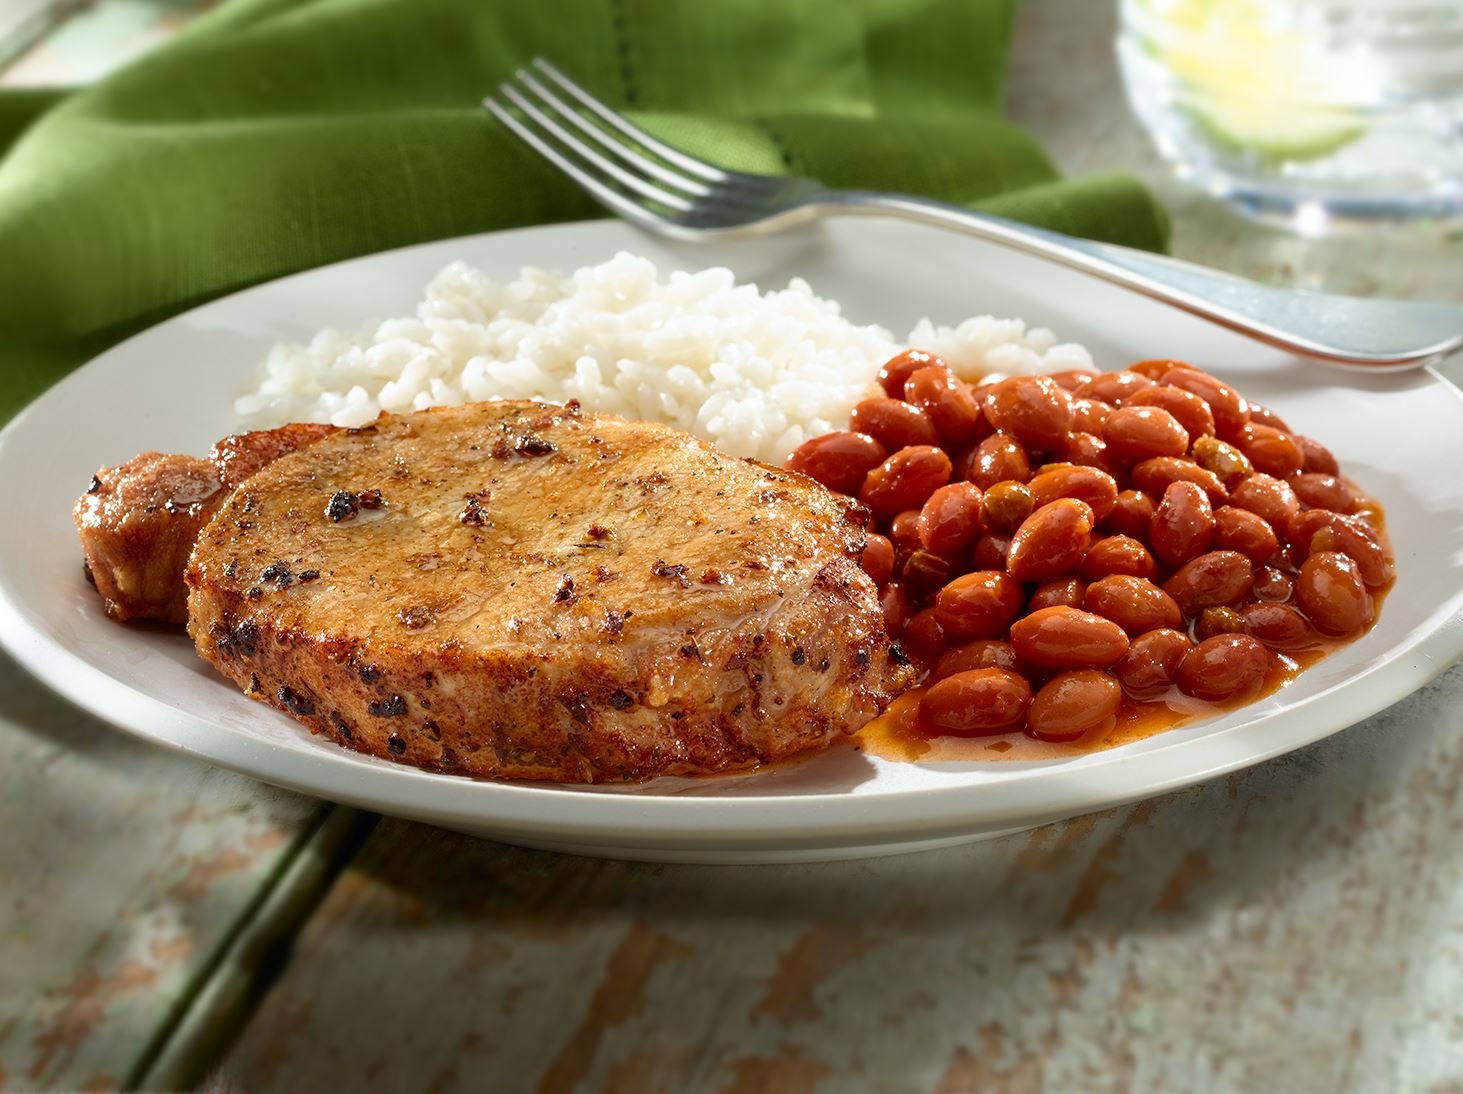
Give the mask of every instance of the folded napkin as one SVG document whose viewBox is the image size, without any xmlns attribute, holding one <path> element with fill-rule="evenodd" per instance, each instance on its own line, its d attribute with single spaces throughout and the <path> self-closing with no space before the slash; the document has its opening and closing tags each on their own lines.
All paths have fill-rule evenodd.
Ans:
<svg viewBox="0 0 1463 1094">
<path fill-rule="evenodd" d="M 1163 212 L 1135 182 L 1121 175 L 1061 181 L 1035 141 L 997 114 L 1013 0 L 487 0 L 233 0 L 200 19 L 164 47 L 94 85 L 70 94 L 0 93 L 0 422 L 69 370 L 127 335 L 210 298 L 301 269 L 409 243 L 522 225 L 600 216 L 604 213 L 481 110 L 479 100 L 517 67 L 541 54 L 665 140 L 734 168 L 811 175 L 827 183 L 927 194 L 1089 237 L 1161 249 L 1167 232 Z"/>
</svg>

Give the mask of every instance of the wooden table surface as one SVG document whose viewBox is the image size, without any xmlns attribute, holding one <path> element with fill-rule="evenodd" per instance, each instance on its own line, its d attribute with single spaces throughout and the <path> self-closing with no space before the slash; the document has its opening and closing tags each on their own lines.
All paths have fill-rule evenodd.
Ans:
<svg viewBox="0 0 1463 1094">
<path fill-rule="evenodd" d="M 920 855 L 810 866 L 696 867 L 605 862 L 517 849 L 321 803 L 148 747 L 53 698 L 0 653 L 0 915 L 0 1089 L 174 1089 L 204 1080 L 229 1091 L 547 1091 L 1463 1091 L 1463 666 L 1390 709 L 1310 748 L 1188 791 L 1000 839 Z M 1020 8 L 1008 105 L 1070 173 L 1125 168 L 1147 178 L 1175 215 L 1175 254 L 1277 283 L 1463 300 L 1463 243 L 1419 232 L 1311 241 L 1250 223 L 1172 182 L 1128 114 L 1111 60 L 1112 5 L 1029 0 Z"/>
</svg>

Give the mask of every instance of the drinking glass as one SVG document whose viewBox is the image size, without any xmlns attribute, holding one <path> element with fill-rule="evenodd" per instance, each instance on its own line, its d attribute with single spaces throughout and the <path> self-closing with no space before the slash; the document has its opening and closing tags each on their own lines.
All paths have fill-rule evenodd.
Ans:
<svg viewBox="0 0 1463 1094">
<path fill-rule="evenodd" d="M 1308 233 L 1349 225 L 1424 221 L 1455 228 L 1463 217 L 1463 0 L 1120 0 L 1119 60 L 1129 101 L 1161 152 L 1179 174 L 1254 215 L 1283 220 Z"/>
</svg>

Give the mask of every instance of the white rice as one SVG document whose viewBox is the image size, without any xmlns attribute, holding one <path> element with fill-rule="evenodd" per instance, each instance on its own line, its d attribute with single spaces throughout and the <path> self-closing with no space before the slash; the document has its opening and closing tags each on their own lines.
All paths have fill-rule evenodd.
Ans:
<svg viewBox="0 0 1463 1094">
<path fill-rule="evenodd" d="M 601 265 L 581 268 L 568 276 L 527 268 L 506 285 L 459 261 L 445 268 L 428 286 L 414 316 L 373 323 L 353 332 L 323 330 L 306 345 L 286 343 L 270 350 L 259 386 L 236 401 L 236 409 L 254 429 L 302 420 L 358 427 L 384 411 L 399 412 L 499 398 L 526 398 L 558 402 L 577 398 L 586 409 L 672 424 L 696 433 L 729 453 L 779 463 L 806 438 L 846 426 L 847 416 L 886 359 L 909 345 L 940 354 L 963 378 L 1092 367 L 1086 350 L 1018 320 L 979 316 L 947 328 L 922 319 L 902 344 L 878 326 L 859 326 L 842 317 L 837 302 L 819 298 L 805 281 L 794 278 L 785 290 L 760 294 L 755 285 L 738 285 L 725 267 L 659 277 L 651 261 L 623 252 Z"/>
</svg>

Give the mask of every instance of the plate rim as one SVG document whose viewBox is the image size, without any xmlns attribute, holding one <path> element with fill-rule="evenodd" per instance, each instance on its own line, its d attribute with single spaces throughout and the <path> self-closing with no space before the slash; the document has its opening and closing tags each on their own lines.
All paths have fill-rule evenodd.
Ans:
<svg viewBox="0 0 1463 1094">
<path fill-rule="evenodd" d="M 640 846 L 742 852 L 810 843 L 849 847 L 872 840 L 883 845 L 1038 823 L 1164 794 L 1258 764 L 1338 733 L 1428 684 L 1463 656 L 1463 590 L 1454 591 L 1452 612 L 1360 674 L 1262 719 L 1215 734 L 1183 738 L 1147 751 L 1136 764 L 1119 749 L 1086 754 L 1075 793 L 1052 793 L 1068 784 L 1059 767 L 1032 767 L 990 786 L 913 787 L 864 798 L 846 793 L 748 794 L 725 797 L 597 792 L 592 788 L 498 782 L 432 772 L 365 756 L 329 742 L 303 753 L 261 737 L 236 737 L 203 716 L 179 709 L 114 677 L 32 625 L 0 580 L 0 644 L 30 673 L 69 702 L 133 736 L 293 791 L 438 823 L 589 845 L 617 846 L 630 839 Z M 522 234 L 604 232 L 629 244 L 643 236 L 621 221 L 598 219 L 485 232 L 393 248 L 307 269 L 223 295 L 175 314 L 110 347 L 61 378 L 18 412 L 0 433 L 0 458 L 39 406 L 86 381 L 86 374 L 162 328 L 246 296 L 339 268 L 448 244 L 465 246 Z M 1278 714 L 1288 715 L 1270 741 L 1222 759 L 1217 742 L 1271 723 Z M 1463 393 L 1429 366 L 1429 381 L 1463 404 Z M 1036 782 L 1038 792 L 1017 803 L 1002 801 Z"/>
</svg>

